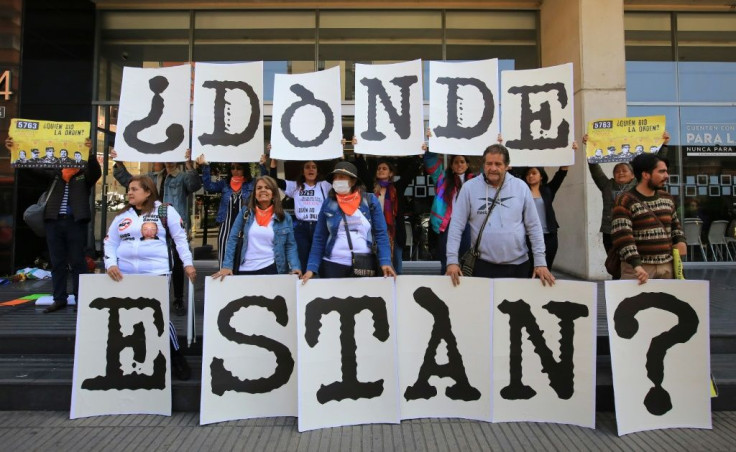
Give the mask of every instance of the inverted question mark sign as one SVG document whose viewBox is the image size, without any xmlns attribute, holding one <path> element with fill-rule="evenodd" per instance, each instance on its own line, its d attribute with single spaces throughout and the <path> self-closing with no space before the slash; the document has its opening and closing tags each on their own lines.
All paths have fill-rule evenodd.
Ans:
<svg viewBox="0 0 736 452">
<path fill-rule="evenodd" d="M 652 414 L 660 416 L 668 412 L 672 409 L 671 397 L 662 385 L 664 377 L 664 360 L 667 350 L 677 344 L 688 342 L 696 333 L 699 323 L 699 319 L 695 310 L 687 303 L 670 294 L 645 292 L 623 300 L 616 309 L 613 316 L 615 330 L 619 337 L 630 339 L 638 332 L 639 324 L 635 317 L 640 311 L 652 308 L 660 309 L 676 315 L 679 321 L 675 326 L 653 338 L 646 355 L 646 362 L 647 376 L 654 384 L 645 397 L 644 404 L 648 411 Z"/>
</svg>

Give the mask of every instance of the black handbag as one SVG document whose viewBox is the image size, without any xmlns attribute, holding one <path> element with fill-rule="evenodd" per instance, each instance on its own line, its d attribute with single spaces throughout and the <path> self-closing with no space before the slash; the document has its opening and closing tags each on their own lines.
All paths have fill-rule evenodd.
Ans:
<svg viewBox="0 0 736 452">
<path fill-rule="evenodd" d="M 347 220 L 344 212 L 341 210 L 348 243 L 351 252 L 352 260 L 352 275 L 356 277 L 373 277 L 378 275 L 382 275 L 382 270 L 379 264 L 376 253 L 376 247 L 375 240 L 372 245 L 372 249 L 370 253 L 357 253 L 353 252 L 353 248 L 349 230 L 347 224 Z"/>
<path fill-rule="evenodd" d="M 243 215 L 243 227 L 241 227 L 238 233 L 237 241 L 235 250 L 233 267 L 232 271 L 234 275 L 240 275 L 240 257 L 242 253 L 243 246 L 244 232 L 244 228 L 247 222 L 250 212 L 247 206 L 244 208 L 245 212 Z"/>
<path fill-rule="evenodd" d="M 503 180 L 495 195 L 491 205 L 480 230 L 474 246 L 464 253 L 459 262 L 463 276 L 472 276 L 477 259 L 479 256 L 479 246 L 484 229 L 493 210 L 497 202 L 499 194 L 503 185 Z"/>
<path fill-rule="evenodd" d="M 29 206 L 23 213 L 23 220 L 37 236 L 42 237 L 46 236 L 44 221 L 46 206 L 49 198 L 53 191 L 58 179 L 55 178 L 50 188 L 40 196 L 38 202 Z"/>
</svg>

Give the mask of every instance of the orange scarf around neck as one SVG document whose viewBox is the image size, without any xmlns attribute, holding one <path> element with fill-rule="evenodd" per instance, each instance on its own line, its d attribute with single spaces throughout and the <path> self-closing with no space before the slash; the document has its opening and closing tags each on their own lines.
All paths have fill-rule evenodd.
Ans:
<svg viewBox="0 0 736 452">
<path fill-rule="evenodd" d="M 68 184 L 71 179 L 71 178 L 75 176 L 80 170 L 79 168 L 64 168 L 61 170 L 62 174 L 62 179 Z"/>
<path fill-rule="evenodd" d="M 233 191 L 236 192 L 240 191 L 240 190 L 245 179 L 244 176 L 232 176 L 230 180 L 230 186 Z"/>
<path fill-rule="evenodd" d="M 361 199 L 360 191 L 356 191 L 348 194 L 340 195 L 342 194 L 336 194 L 338 204 L 342 210 L 346 215 L 352 215 L 358 209 Z"/>
<path fill-rule="evenodd" d="M 266 227 L 270 222 L 272 218 L 274 210 L 274 206 L 272 205 L 264 210 L 257 206 L 255 210 L 256 212 L 256 221 L 260 227 Z"/>
</svg>

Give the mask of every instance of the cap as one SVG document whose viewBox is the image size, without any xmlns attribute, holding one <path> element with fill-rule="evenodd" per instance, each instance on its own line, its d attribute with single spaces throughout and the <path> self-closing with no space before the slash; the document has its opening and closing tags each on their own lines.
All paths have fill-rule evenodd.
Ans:
<svg viewBox="0 0 736 452">
<path fill-rule="evenodd" d="M 334 169 L 331 174 L 343 174 L 358 179 L 357 173 L 357 169 L 355 165 L 349 162 L 345 161 L 341 161 L 336 164 Z"/>
</svg>

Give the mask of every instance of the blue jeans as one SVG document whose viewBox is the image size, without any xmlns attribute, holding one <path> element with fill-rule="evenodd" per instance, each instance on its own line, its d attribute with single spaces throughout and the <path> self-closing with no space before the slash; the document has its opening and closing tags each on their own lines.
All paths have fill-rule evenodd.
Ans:
<svg viewBox="0 0 736 452">
<path fill-rule="evenodd" d="M 294 235 L 297 245 L 297 249 L 302 272 L 306 272 L 309 255 L 316 224 L 316 222 L 303 221 L 299 220 L 295 220 L 294 225 Z"/>
<path fill-rule="evenodd" d="M 67 304 L 67 281 L 70 267 L 72 276 L 73 288 L 73 294 L 78 298 L 79 275 L 87 272 L 87 266 L 84 252 L 86 244 L 87 223 L 76 222 L 70 214 L 55 220 L 46 220 L 45 225 L 47 243 L 50 257 L 54 303 L 61 304 Z"/>
</svg>

